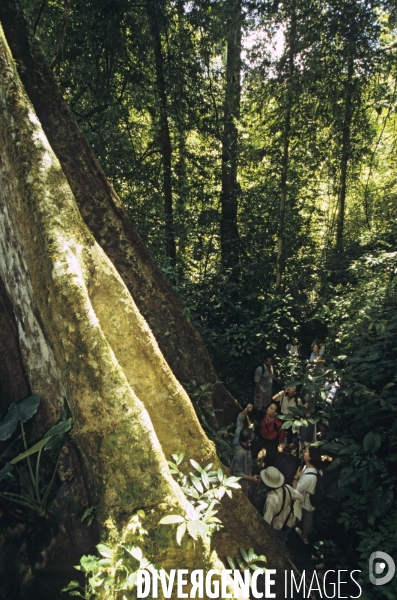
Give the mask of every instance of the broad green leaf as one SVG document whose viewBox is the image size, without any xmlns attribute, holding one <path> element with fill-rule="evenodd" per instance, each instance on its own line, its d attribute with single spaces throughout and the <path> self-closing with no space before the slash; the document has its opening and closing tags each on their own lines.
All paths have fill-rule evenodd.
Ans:
<svg viewBox="0 0 397 600">
<path fill-rule="evenodd" d="M 113 561 L 111 559 L 107 558 L 103 558 L 98 561 L 98 564 L 101 566 L 105 566 L 107 567 L 112 565 L 113 563 Z"/>
<path fill-rule="evenodd" d="M 381 436 L 378 434 L 371 431 L 364 436 L 363 446 L 365 451 L 368 452 L 376 452 L 379 448 L 381 444 Z"/>
<path fill-rule="evenodd" d="M 127 589 L 131 589 L 135 587 L 137 583 L 137 573 L 136 572 L 130 573 L 127 579 L 126 585 L 127 583 Z"/>
<path fill-rule="evenodd" d="M 61 591 L 64 592 L 80 587 L 80 585 L 78 581 L 73 580 L 69 582 L 67 586 L 62 589 Z"/>
<path fill-rule="evenodd" d="M 24 423 L 36 414 L 38 407 L 40 403 L 40 398 L 38 395 L 34 394 L 23 400 L 17 404 L 19 411 L 21 421 Z"/>
<path fill-rule="evenodd" d="M 167 516 L 162 518 L 159 522 L 159 524 L 172 524 L 181 523 L 185 521 L 185 520 L 182 516 L 178 515 L 169 515 Z"/>
<path fill-rule="evenodd" d="M 16 429 L 19 421 L 19 414 L 18 409 L 16 403 L 12 403 L 9 407 L 6 415 L 0 424 L 0 441 L 5 441 L 9 439 Z"/>
<path fill-rule="evenodd" d="M 232 558 L 228 556 L 227 555 L 226 559 L 229 565 L 232 570 L 236 570 L 236 566 Z"/>
<path fill-rule="evenodd" d="M 97 564 L 98 560 L 99 559 L 95 556 L 91 555 L 83 555 L 80 560 L 80 564 L 83 570 L 88 571 L 92 570 Z"/>
<path fill-rule="evenodd" d="M 185 521 L 178 526 L 176 534 L 176 539 L 179 546 L 181 543 L 181 541 L 186 531 L 186 528 L 187 526 Z"/>
<path fill-rule="evenodd" d="M 197 528 L 198 522 L 196 521 L 187 521 L 187 530 L 190 536 L 195 540 L 197 540 L 198 532 L 198 526 Z"/>
<path fill-rule="evenodd" d="M 190 462 L 195 469 L 201 474 L 203 471 L 203 470 L 199 464 L 193 459 L 190 459 Z"/>
<path fill-rule="evenodd" d="M 192 504 L 188 503 L 187 504 L 186 509 L 186 513 L 188 520 L 197 521 L 199 518 L 199 514 L 195 509 Z"/>
<path fill-rule="evenodd" d="M 44 437 L 52 437 L 49 441 L 45 446 L 44 450 L 50 450 L 56 446 L 61 440 L 66 432 L 70 431 L 72 424 L 72 420 L 70 417 L 69 419 L 60 421 L 55 425 L 50 428 L 44 435 Z"/>
<path fill-rule="evenodd" d="M 250 564 L 249 567 L 253 570 L 257 570 L 262 572 L 263 574 L 265 570 L 265 568 L 261 567 L 260 567 L 254 563 L 252 564 Z"/>
<path fill-rule="evenodd" d="M 208 489 L 210 485 L 209 478 L 208 479 L 208 475 L 204 470 L 201 474 L 201 478 L 204 485 L 206 489 Z"/>
<path fill-rule="evenodd" d="M 103 544 L 98 544 L 96 547 L 99 553 L 106 558 L 112 558 L 113 556 L 113 551 L 105 545 Z"/>
<path fill-rule="evenodd" d="M 10 464 L 15 464 L 24 459 L 42 450 L 50 438 L 46 437 L 47 438 L 44 438 L 38 442 L 33 446 L 10 461 Z"/>
<path fill-rule="evenodd" d="M 140 563 L 143 557 L 143 553 L 140 547 L 133 547 L 128 550 L 129 554 L 135 558 Z"/>
<path fill-rule="evenodd" d="M 247 552 L 242 548 L 239 549 L 242 556 L 245 561 L 246 562 L 248 563 L 249 562 L 249 558 Z"/>
</svg>

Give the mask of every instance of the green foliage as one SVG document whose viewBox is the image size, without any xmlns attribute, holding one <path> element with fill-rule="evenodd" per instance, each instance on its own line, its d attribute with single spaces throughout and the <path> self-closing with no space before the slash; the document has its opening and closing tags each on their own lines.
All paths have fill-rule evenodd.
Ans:
<svg viewBox="0 0 397 600">
<path fill-rule="evenodd" d="M 176 539 L 179 546 L 186 532 L 195 540 L 199 537 L 206 541 L 212 536 L 213 532 L 219 530 L 222 526 L 221 521 L 215 516 L 217 512 L 214 508 L 221 500 L 226 493 L 231 498 L 231 488 L 239 488 L 238 477 L 227 477 L 221 469 L 211 472 L 212 462 L 203 468 L 194 460 L 190 459 L 191 464 L 197 473 L 190 472 L 188 477 L 179 468 L 184 459 L 183 455 L 171 455 L 175 462 L 168 461 L 171 473 L 176 476 L 183 493 L 189 500 L 186 506 L 186 512 L 184 516 L 176 515 L 168 515 L 160 520 L 159 524 L 171 525 L 177 524 Z"/>
<path fill-rule="evenodd" d="M 343 287 L 331 288 L 332 292 L 327 299 L 327 310 L 321 309 L 323 318 L 337 335 L 332 348 L 336 356 L 335 367 L 342 391 L 338 400 L 323 410 L 329 426 L 321 446 L 336 457 L 335 462 L 340 469 L 336 488 L 330 494 L 335 504 L 335 510 L 329 518 L 341 526 L 350 545 L 350 560 L 357 561 L 363 568 L 372 551 L 383 550 L 393 555 L 396 551 L 396 516 L 395 501 L 397 445 L 396 428 L 397 398 L 395 384 L 397 380 L 396 359 L 397 314 L 396 255 L 393 251 L 366 255 L 361 259 L 352 263 L 348 273 L 349 283 Z M 382 589 L 386 597 L 394 597 L 397 589 L 393 581 Z M 381 593 L 366 580 L 366 594 L 379 599 Z M 347 548 L 341 546 L 341 555 L 348 556 Z M 351 548 L 356 549 L 353 558 Z"/>
<path fill-rule="evenodd" d="M 136 586 L 138 569 L 145 569 L 152 572 L 161 570 L 144 557 L 140 547 L 126 542 L 126 537 L 135 542 L 142 542 L 147 534 L 141 522 L 145 517 L 144 511 L 140 510 L 130 520 L 126 528 L 126 532 L 123 537 L 118 538 L 108 545 L 100 543 L 96 546 L 99 556 L 91 555 L 84 555 L 80 560 L 80 564 L 74 568 L 84 573 L 84 586 L 74 580 L 61 590 L 72 596 L 78 596 L 90 600 L 96 596 L 105 593 L 107 597 L 113 597 L 117 592 L 131 590 Z"/>
<path fill-rule="evenodd" d="M 257 564 L 259 562 L 265 563 L 267 560 L 264 555 L 256 555 L 252 547 L 247 551 L 241 548 L 240 549 L 241 559 L 237 557 L 234 561 L 231 557 L 227 556 L 226 559 L 231 569 L 234 570 L 240 569 L 242 571 L 246 570 L 247 568 L 253 571 L 259 571 L 263 574 L 266 570 L 265 567 L 262 567 Z M 250 587 L 252 582 L 252 577 L 250 572 L 249 574 L 249 579 Z"/>
<path fill-rule="evenodd" d="M 18 403 L 12 402 L 9 407 L 6 415 L 0 424 L 0 441 L 5 441 L 9 439 L 15 431 L 19 423 L 24 423 L 36 414 L 40 401 L 40 397 L 37 395 L 32 395 Z"/>
<path fill-rule="evenodd" d="M 64 420 L 51 427 L 38 442 L 28 448 L 23 424 L 36 414 L 40 401 L 39 396 L 33 395 L 18 403 L 11 404 L 5 417 L 0 424 L 1 439 L 6 440 L 10 438 L 20 423 L 21 435 L 23 441 L 24 451 L 7 462 L 0 472 L 0 480 L 4 489 L 0 493 L 0 497 L 9 501 L 33 510 L 38 516 L 42 516 L 46 513 L 48 499 L 56 474 L 60 455 L 59 451 L 51 477 L 46 485 L 43 481 L 43 467 L 41 462 L 43 450 L 53 450 L 63 445 L 65 435 L 70 429 L 72 425 L 71 419 Z M 19 482 L 25 493 L 20 493 L 16 491 Z M 22 461 L 26 461 L 21 468 L 15 466 Z M 36 456 L 35 468 L 33 468 L 32 457 Z M 17 477 L 12 473 L 14 465 L 17 472 Z M 30 477 L 26 481 L 26 473 Z"/>
<path fill-rule="evenodd" d="M 95 518 L 96 508 L 95 506 L 88 506 L 84 511 L 81 517 L 81 522 L 87 521 L 87 525 L 90 526 Z"/>
</svg>

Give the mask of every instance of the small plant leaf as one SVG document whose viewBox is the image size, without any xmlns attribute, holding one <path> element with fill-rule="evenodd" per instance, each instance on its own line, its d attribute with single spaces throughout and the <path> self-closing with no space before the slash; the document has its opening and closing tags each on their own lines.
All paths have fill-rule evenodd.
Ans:
<svg viewBox="0 0 397 600">
<path fill-rule="evenodd" d="M 9 439 L 16 429 L 19 421 L 19 414 L 18 409 L 16 403 L 12 403 L 9 407 L 6 415 L 3 420 L 0 424 L 0 441 L 5 441 Z"/>
<path fill-rule="evenodd" d="M 10 461 L 10 464 L 15 464 L 20 461 L 42 450 L 50 438 L 49 437 L 45 437 L 33 446 Z"/>
<path fill-rule="evenodd" d="M 159 522 L 159 524 L 172 524 L 181 523 L 185 521 L 185 520 L 182 516 L 178 515 L 166 515 L 168 516 L 162 518 Z"/>
<path fill-rule="evenodd" d="M 96 547 L 99 553 L 106 558 L 111 558 L 113 557 L 113 553 L 112 550 L 105 545 L 103 544 L 98 544 Z"/>
<path fill-rule="evenodd" d="M 180 545 L 183 537 L 186 531 L 187 526 L 186 523 L 187 522 L 184 522 L 180 524 L 177 529 L 176 538 L 178 545 Z"/>
<path fill-rule="evenodd" d="M 190 459 L 190 462 L 195 469 L 201 474 L 203 471 L 203 470 L 199 464 L 193 459 Z"/>
<path fill-rule="evenodd" d="M 50 428 L 44 435 L 44 437 L 52 437 L 45 446 L 45 450 L 49 450 L 55 447 L 59 443 L 62 438 L 64 434 L 70 430 L 72 426 L 72 419 L 70 418 L 66 420 L 60 421 L 55 425 Z"/>
<path fill-rule="evenodd" d="M 36 414 L 38 407 L 40 403 L 40 398 L 38 395 L 34 394 L 23 400 L 17 404 L 19 410 L 19 414 L 20 420 L 24 423 Z"/>
</svg>

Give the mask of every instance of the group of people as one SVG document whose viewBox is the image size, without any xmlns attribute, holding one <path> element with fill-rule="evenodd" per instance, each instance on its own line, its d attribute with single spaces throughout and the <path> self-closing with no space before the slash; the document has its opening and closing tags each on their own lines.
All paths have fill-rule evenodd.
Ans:
<svg viewBox="0 0 397 600">
<path fill-rule="evenodd" d="M 252 502 L 263 514 L 264 518 L 275 530 L 281 540 L 285 541 L 293 527 L 306 545 L 313 528 L 313 497 L 316 492 L 318 478 L 323 476 L 321 452 L 318 447 L 311 445 L 314 437 L 314 426 L 309 424 L 293 435 L 291 427 L 287 430 L 282 428 L 283 422 L 279 417 L 280 413 L 286 416 L 295 406 L 304 409 L 306 417 L 310 417 L 309 401 L 300 399 L 296 386 L 290 386 L 273 395 L 273 381 L 278 381 L 275 375 L 272 355 L 266 355 L 261 365 L 255 370 L 254 383 L 254 402 L 248 404 L 238 416 L 237 425 L 233 442 L 233 458 L 230 470 L 233 475 L 241 478 L 242 489 Z M 308 365 L 324 360 L 325 346 L 317 337 L 312 344 Z M 297 339 L 292 338 L 286 348 L 287 353 L 301 359 L 301 348 Z M 264 467 L 256 475 L 252 472 L 255 459 Z M 295 527 L 298 521 L 302 521 L 300 527 Z M 261 486 L 261 495 L 258 491 Z"/>
</svg>

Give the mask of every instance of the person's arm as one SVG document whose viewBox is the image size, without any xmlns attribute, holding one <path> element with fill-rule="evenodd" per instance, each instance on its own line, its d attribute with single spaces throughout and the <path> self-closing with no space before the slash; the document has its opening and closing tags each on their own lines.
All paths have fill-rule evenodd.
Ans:
<svg viewBox="0 0 397 600">
<path fill-rule="evenodd" d="M 239 435 L 244 426 L 244 419 L 247 413 L 247 411 L 246 409 L 239 413 L 239 414 L 237 418 L 236 430 L 235 431 L 234 438 L 237 438 Z"/>
<path fill-rule="evenodd" d="M 303 468 L 299 467 L 296 472 L 292 483 L 292 486 L 295 490 L 297 488 L 300 477 L 302 473 L 302 469 Z M 302 493 L 299 489 L 299 493 L 303 494 Z"/>
<path fill-rule="evenodd" d="M 243 472 L 242 479 L 258 484 L 261 482 L 260 476 L 256 475 L 252 476 L 244 473 Z"/>
<path fill-rule="evenodd" d="M 272 397 L 272 400 L 277 400 L 281 398 L 283 396 L 284 392 L 283 390 L 279 392 Z"/>
<path fill-rule="evenodd" d="M 246 461 L 246 454 L 244 450 L 238 449 L 235 453 L 233 459 L 233 471 L 232 475 L 236 477 L 240 477 L 244 480 L 259 484 L 261 480 L 259 476 L 252 476 L 245 473 L 244 472 L 245 465 Z"/>
<path fill-rule="evenodd" d="M 278 418 L 277 420 L 277 424 L 276 424 L 278 431 L 278 440 L 280 444 L 285 444 L 286 442 L 286 438 L 287 434 L 286 430 L 282 429 L 282 424 L 283 424 Z"/>
</svg>

